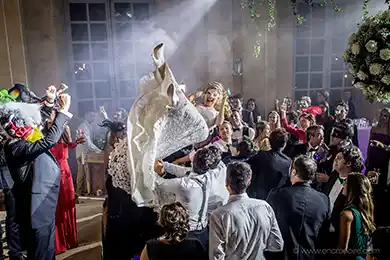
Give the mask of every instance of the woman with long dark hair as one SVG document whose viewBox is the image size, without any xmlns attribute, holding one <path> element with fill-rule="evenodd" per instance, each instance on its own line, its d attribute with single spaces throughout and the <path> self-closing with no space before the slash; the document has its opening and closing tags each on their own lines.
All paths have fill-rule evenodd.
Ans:
<svg viewBox="0 0 390 260">
<path fill-rule="evenodd" d="M 367 155 L 366 167 L 367 171 L 377 171 L 380 173 L 379 180 L 379 185 L 386 187 L 387 183 L 389 168 L 390 153 L 381 147 L 390 145 L 390 108 L 383 108 L 380 113 L 379 117 L 378 124 L 371 129 L 370 138 L 370 144 L 368 148 Z"/>
<path fill-rule="evenodd" d="M 141 260 L 169 260 L 173 259 L 202 260 L 207 260 L 208 258 L 207 254 L 198 240 L 186 238 L 190 229 L 189 222 L 189 215 L 187 209 L 179 202 L 174 202 L 174 203 L 163 206 L 160 213 L 159 222 L 164 231 L 164 235 L 157 239 L 153 239 L 148 241 L 141 255 Z"/>
<path fill-rule="evenodd" d="M 85 142 L 84 136 L 77 137 L 76 141 L 72 141 L 69 126 L 66 126 L 64 133 L 58 143 L 50 149 L 51 152 L 57 161 L 60 169 L 60 183 L 58 201 L 56 212 L 55 227 L 56 225 L 55 236 L 55 245 L 56 255 L 64 252 L 68 249 L 74 248 L 78 246 L 77 238 L 76 209 L 75 193 L 72 175 L 68 162 L 68 150 L 76 147 L 77 145 Z M 47 123 L 47 128 L 50 128 L 54 121 L 57 112 L 54 109 Z"/>
<path fill-rule="evenodd" d="M 339 248 L 343 250 L 346 255 L 343 259 L 351 259 L 362 260 L 366 259 L 369 238 L 375 230 L 374 217 L 374 207 L 371 195 L 372 191 L 370 180 L 365 176 L 360 173 L 349 174 L 344 185 L 343 193 L 346 197 L 345 207 L 341 214 L 340 221 L 340 227 Z"/>
</svg>

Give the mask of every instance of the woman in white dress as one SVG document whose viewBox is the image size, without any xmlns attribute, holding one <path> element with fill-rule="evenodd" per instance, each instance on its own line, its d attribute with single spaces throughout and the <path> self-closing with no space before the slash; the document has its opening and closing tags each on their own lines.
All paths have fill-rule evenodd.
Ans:
<svg viewBox="0 0 390 260">
<path fill-rule="evenodd" d="M 205 87 L 203 91 L 199 91 L 189 96 L 189 100 L 194 103 L 198 111 L 202 115 L 206 122 L 209 128 L 211 129 L 217 126 L 221 125 L 225 118 L 225 114 L 229 114 L 229 107 L 227 101 L 228 95 L 225 93 L 223 85 L 221 83 L 214 81 L 210 81 Z M 203 95 L 204 99 L 202 104 L 195 104 L 197 98 L 201 97 Z"/>
</svg>

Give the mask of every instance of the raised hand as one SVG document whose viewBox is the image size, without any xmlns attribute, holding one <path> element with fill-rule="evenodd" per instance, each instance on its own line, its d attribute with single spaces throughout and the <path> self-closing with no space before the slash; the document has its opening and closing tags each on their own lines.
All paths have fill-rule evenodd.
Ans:
<svg viewBox="0 0 390 260">
<path fill-rule="evenodd" d="M 71 96 L 68 94 L 61 94 L 60 96 L 59 94 L 58 101 L 60 109 L 61 110 L 65 112 L 68 112 L 70 107 L 71 101 Z"/>
<path fill-rule="evenodd" d="M 100 112 L 106 120 L 107 118 L 108 120 L 108 116 L 106 111 L 105 110 L 104 106 L 101 106 L 100 108 Z"/>
<path fill-rule="evenodd" d="M 47 102 L 52 103 L 54 102 L 57 95 L 57 90 L 55 86 L 54 85 L 50 85 L 52 86 L 47 87 L 45 92 L 46 96 L 46 98 Z"/>
</svg>

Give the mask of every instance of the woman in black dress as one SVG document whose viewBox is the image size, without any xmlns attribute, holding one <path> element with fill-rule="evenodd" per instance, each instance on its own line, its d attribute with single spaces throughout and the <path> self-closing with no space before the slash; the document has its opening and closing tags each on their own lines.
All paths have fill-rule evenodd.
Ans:
<svg viewBox="0 0 390 260">
<path fill-rule="evenodd" d="M 170 260 L 175 259 L 198 260 L 207 260 L 208 258 L 207 254 L 203 247 L 198 240 L 186 238 L 189 231 L 189 215 L 187 209 L 179 202 L 175 202 L 175 203 L 164 205 L 161 210 L 159 219 L 159 223 L 166 233 L 161 238 L 149 240 L 143 250 L 140 260 Z"/>
</svg>

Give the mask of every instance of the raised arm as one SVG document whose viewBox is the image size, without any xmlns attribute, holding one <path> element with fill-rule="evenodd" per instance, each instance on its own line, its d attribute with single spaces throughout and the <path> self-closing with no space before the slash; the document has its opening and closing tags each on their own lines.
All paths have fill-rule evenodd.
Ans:
<svg viewBox="0 0 390 260">
<path fill-rule="evenodd" d="M 69 103 L 66 108 L 62 108 L 56 117 L 52 125 L 48 130 L 44 138 L 35 142 L 30 142 L 23 139 L 13 142 L 6 146 L 5 151 L 6 155 L 10 155 L 14 157 L 12 161 L 16 161 L 19 163 L 24 163 L 30 161 L 32 161 L 36 158 L 41 154 L 46 152 L 58 142 L 62 135 L 66 124 L 72 116 L 71 114 L 67 112 L 70 104 L 70 95 L 69 97 L 69 101 L 64 101 Z"/>
<path fill-rule="evenodd" d="M 176 176 L 177 177 L 183 177 L 187 175 L 187 173 L 192 171 L 192 168 L 188 167 L 185 167 L 170 163 L 166 162 L 164 162 L 163 165 L 164 165 L 164 169 L 166 172 Z"/>
</svg>

